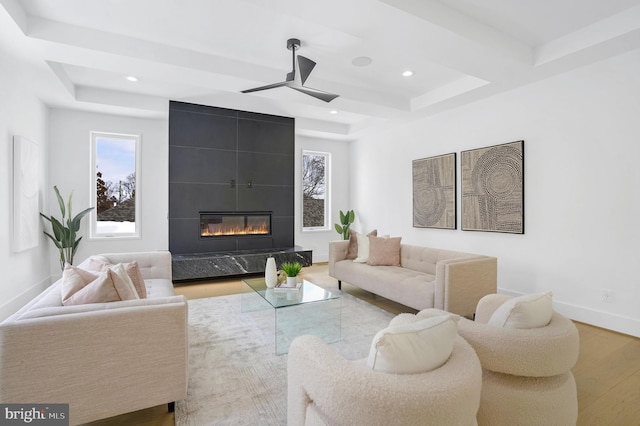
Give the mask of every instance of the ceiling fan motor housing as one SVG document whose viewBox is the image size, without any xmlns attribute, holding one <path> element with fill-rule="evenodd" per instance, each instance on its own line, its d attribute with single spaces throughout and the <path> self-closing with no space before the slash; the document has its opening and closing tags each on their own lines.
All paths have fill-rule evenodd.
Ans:
<svg viewBox="0 0 640 426">
<path fill-rule="evenodd" d="M 296 38 L 291 38 L 287 40 L 287 49 L 290 50 L 294 49 L 294 50 L 299 48 L 301 44 L 300 40 Z"/>
</svg>

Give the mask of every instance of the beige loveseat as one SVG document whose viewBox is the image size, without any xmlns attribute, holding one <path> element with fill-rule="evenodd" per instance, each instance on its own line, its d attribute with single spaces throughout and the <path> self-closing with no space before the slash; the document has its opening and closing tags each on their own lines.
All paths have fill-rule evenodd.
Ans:
<svg viewBox="0 0 640 426">
<path fill-rule="evenodd" d="M 186 395 L 188 374 L 187 305 L 185 297 L 174 295 L 171 277 L 171 256 L 169 252 L 145 252 L 147 253 L 103 254 L 112 264 L 137 261 L 147 290 L 147 298 L 105 303 L 63 306 L 61 299 L 61 278 L 20 310 L 0 324 L 0 403 L 69 403 L 70 423 L 74 425 L 167 403 L 171 409 L 174 401 L 183 399 Z"/>
<path fill-rule="evenodd" d="M 337 279 L 340 287 L 342 281 L 417 310 L 432 308 L 440 309 L 463 316 L 472 317 L 478 302 L 483 296 L 497 292 L 497 259 L 493 257 L 404 244 L 400 248 L 400 266 L 372 266 L 365 263 L 358 263 L 346 258 L 349 245 L 348 239 L 329 242 L 329 275 Z"/>
</svg>

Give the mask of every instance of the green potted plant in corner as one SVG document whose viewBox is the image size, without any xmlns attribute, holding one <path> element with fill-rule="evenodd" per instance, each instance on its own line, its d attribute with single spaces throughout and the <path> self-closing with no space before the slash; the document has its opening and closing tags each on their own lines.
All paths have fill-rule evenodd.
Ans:
<svg viewBox="0 0 640 426">
<path fill-rule="evenodd" d="M 82 237 L 76 238 L 82 218 L 94 208 L 92 207 L 85 209 L 74 217 L 72 217 L 72 193 L 69 197 L 66 207 L 63 199 L 57 187 L 53 186 L 56 195 L 62 216 L 61 221 L 52 216 L 46 216 L 41 211 L 40 215 L 51 223 L 52 230 L 53 235 L 45 230 L 44 232 L 53 242 L 55 246 L 59 249 L 61 269 L 64 271 L 65 263 L 73 264 L 73 258 L 77 250 L 79 244 Z"/>
<path fill-rule="evenodd" d="M 341 210 L 339 211 L 340 217 L 340 224 L 336 223 L 335 226 L 336 231 L 342 236 L 343 240 L 348 240 L 350 235 L 349 234 L 350 225 L 354 222 L 355 218 L 355 214 L 354 210 L 348 210 L 346 213 Z"/>
<path fill-rule="evenodd" d="M 303 266 L 298 262 L 286 262 L 282 263 L 281 267 L 287 276 L 287 280 L 286 285 L 288 287 L 297 287 L 297 276 L 300 272 Z"/>
</svg>

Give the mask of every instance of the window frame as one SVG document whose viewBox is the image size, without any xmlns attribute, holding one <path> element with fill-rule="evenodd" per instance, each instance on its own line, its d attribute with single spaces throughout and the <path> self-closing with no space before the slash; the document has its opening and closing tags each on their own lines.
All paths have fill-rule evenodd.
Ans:
<svg viewBox="0 0 640 426">
<path fill-rule="evenodd" d="M 322 151 L 310 150 L 302 150 L 301 173 L 301 211 L 302 209 L 301 222 L 302 232 L 323 232 L 331 230 L 331 183 L 331 153 Z M 325 223 L 323 226 L 309 227 L 304 227 L 304 160 L 305 156 L 321 156 L 325 158 L 324 181 L 325 192 L 324 197 L 325 201 L 324 206 L 324 213 Z"/>
<path fill-rule="evenodd" d="M 91 171 L 91 205 L 93 208 L 90 213 L 90 226 L 89 239 L 93 240 L 136 239 L 141 239 L 141 212 L 140 205 L 141 195 L 140 190 L 141 146 L 142 138 L 140 134 L 130 134 L 96 131 L 90 131 L 90 138 L 91 146 L 90 153 L 91 159 L 90 163 Z M 115 139 L 129 139 L 135 142 L 135 212 L 135 232 L 131 233 L 99 233 L 97 229 L 97 144 L 98 138 Z"/>
</svg>

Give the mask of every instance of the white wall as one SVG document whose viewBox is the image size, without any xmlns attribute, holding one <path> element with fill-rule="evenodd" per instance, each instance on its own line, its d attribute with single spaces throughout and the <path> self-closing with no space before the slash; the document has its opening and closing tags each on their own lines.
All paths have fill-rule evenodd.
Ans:
<svg viewBox="0 0 640 426">
<path fill-rule="evenodd" d="M 328 258 L 328 242 L 341 238 L 333 228 L 333 224 L 339 221 L 339 210 L 345 211 L 350 209 L 349 187 L 348 183 L 350 158 L 349 157 L 349 142 L 314 138 L 296 135 L 295 180 L 295 218 L 294 222 L 295 230 L 294 238 L 295 244 L 307 249 L 313 250 L 313 262 L 326 262 Z M 330 204 L 331 214 L 331 229 L 327 231 L 302 231 L 302 191 L 301 178 L 302 174 L 301 167 L 303 150 L 326 152 L 331 153 L 331 163 L 329 177 L 331 184 Z"/>
<path fill-rule="evenodd" d="M 57 109 L 52 109 L 50 115 L 50 186 L 47 190 L 48 200 L 48 213 L 59 218 L 60 214 L 52 186 L 57 185 L 65 200 L 73 190 L 74 214 L 95 204 L 91 198 L 91 186 L 96 173 L 90 170 L 90 132 L 95 131 L 141 135 L 141 171 L 138 177 L 140 188 L 138 196 L 141 209 L 141 239 L 89 239 L 89 216 L 85 216 L 82 222 L 81 232 L 83 237 L 73 263 L 77 264 L 90 255 L 99 253 L 164 250 L 168 248 L 168 121 L 144 119 Z M 57 250 L 51 255 L 51 268 L 53 276 L 60 275 Z"/>
<path fill-rule="evenodd" d="M 363 137 L 351 145 L 352 170 L 351 177 L 352 206 L 359 213 L 365 230 L 377 228 L 379 232 L 402 236 L 403 242 L 498 256 L 499 266 L 498 286 L 501 292 L 520 294 L 552 289 L 556 309 L 574 319 L 640 337 L 640 251 L 638 247 L 640 228 L 636 222 L 640 216 L 640 166 L 640 50 L 444 113 Z M 458 152 L 458 183 L 460 151 L 525 139 L 525 235 L 412 228 L 411 160 L 453 152 Z M 601 301 L 601 288 L 614 291 L 613 304 Z"/>
<path fill-rule="evenodd" d="M 38 144 L 40 160 L 39 174 L 41 191 L 46 185 L 48 172 L 46 159 L 48 154 L 47 128 L 48 112 L 47 108 L 31 91 L 33 75 L 32 69 L 29 65 L 21 64 L 17 58 L 10 58 L 0 51 L 2 58 L 0 62 L 0 139 L 2 147 L 0 151 L 0 268 L 3 272 L 0 281 L 0 321 L 10 315 L 49 285 L 49 265 L 41 259 L 48 258 L 48 247 L 44 234 L 40 238 L 38 247 L 14 254 L 11 246 L 12 224 L 12 205 L 13 136 L 18 135 Z"/>
</svg>

